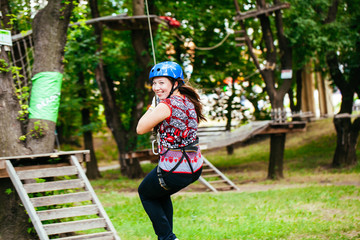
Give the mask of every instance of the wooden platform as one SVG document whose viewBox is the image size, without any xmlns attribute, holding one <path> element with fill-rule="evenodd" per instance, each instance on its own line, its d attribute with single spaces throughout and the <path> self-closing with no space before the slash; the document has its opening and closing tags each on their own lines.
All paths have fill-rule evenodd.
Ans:
<svg viewBox="0 0 360 240">
<path fill-rule="evenodd" d="M 293 121 L 294 122 L 276 123 L 270 123 L 267 128 L 263 129 L 261 132 L 257 133 L 258 135 L 271 134 L 291 133 L 294 132 L 302 132 L 306 130 L 306 123 L 305 121 L 301 121 L 297 122 Z"/>
<path fill-rule="evenodd" d="M 267 7 L 268 8 L 261 8 L 248 11 L 244 13 L 237 13 L 239 14 L 235 17 L 236 21 L 241 21 L 248 18 L 259 17 L 257 16 L 269 14 L 275 11 L 280 10 L 286 8 L 290 8 L 290 4 L 288 3 L 281 3 L 276 5 Z"/>
<path fill-rule="evenodd" d="M 40 169 L 47 168 L 50 166 L 56 167 L 67 166 L 69 165 L 69 155 L 75 155 L 80 163 L 87 162 L 90 160 L 89 150 L 83 150 L 79 151 L 69 151 L 49 153 L 42 154 L 26 155 L 18 156 L 0 157 L 0 178 L 5 178 L 9 177 L 6 171 L 6 166 L 5 164 L 6 160 L 10 160 L 14 166 L 16 170 L 21 170 Z"/>
<path fill-rule="evenodd" d="M 61 240 L 89 239 L 106 240 L 121 240 L 100 201 L 96 195 L 85 173 L 76 156 L 77 155 L 85 159 L 84 156 L 88 155 L 89 151 L 78 151 L 74 152 L 62 152 L 58 154 L 53 153 L 14 157 L 10 160 L 1 159 L 5 162 L 5 168 L 28 214 L 40 240 L 47 240 L 55 238 Z M 27 164 L 33 163 L 36 167 L 40 163 L 47 168 L 35 169 L 15 169 L 14 164 L 18 165 L 21 161 Z M 62 164 L 67 162 L 67 166 L 59 166 L 53 161 L 63 161 Z M 55 163 L 53 164 L 44 164 L 43 158 L 49 159 L 46 163 Z M 95 229 L 98 233 L 92 233 Z"/>
<path fill-rule="evenodd" d="M 108 27 L 113 30 L 117 30 L 121 31 L 128 30 L 148 30 L 149 28 L 147 15 L 129 16 L 125 14 L 120 14 L 120 15 L 100 17 L 91 19 L 84 22 L 84 23 L 89 25 L 94 24 L 100 22 Z M 156 29 L 159 23 L 167 25 L 167 22 L 156 15 L 149 15 L 149 17 L 152 29 Z M 25 39 L 28 36 L 32 34 L 32 30 L 26 31 L 28 32 L 17 34 L 12 36 L 12 41 L 14 42 Z M 76 25 L 81 25 L 81 22 L 75 22 L 77 23 L 70 24 L 69 27 Z"/>
<path fill-rule="evenodd" d="M 108 27 L 113 30 L 123 31 L 126 30 L 148 30 L 149 28 L 148 21 L 148 17 L 145 15 L 132 16 L 128 16 L 125 14 L 126 15 L 109 16 L 91 19 L 85 22 L 87 24 L 93 24 L 97 22 L 100 22 Z M 149 15 L 151 26 L 152 29 L 156 29 L 159 23 L 162 23 L 167 25 L 166 21 L 163 20 L 159 17 L 155 15 Z"/>
</svg>

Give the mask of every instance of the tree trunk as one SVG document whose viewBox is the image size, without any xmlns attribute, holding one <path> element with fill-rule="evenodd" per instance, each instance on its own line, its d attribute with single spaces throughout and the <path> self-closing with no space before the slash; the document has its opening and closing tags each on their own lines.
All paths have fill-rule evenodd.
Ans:
<svg viewBox="0 0 360 240">
<path fill-rule="evenodd" d="M 148 93 L 145 87 L 151 67 L 150 63 L 151 59 L 148 48 L 149 40 L 149 30 L 131 30 L 131 37 L 132 45 L 135 51 L 136 55 L 136 62 L 138 65 L 138 70 L 135 75 L 135 79 L 136 79 L 134 88 L 135 90 L 135 105 L 132 110 L 130 126 L 130 130 L 128 133 L 128 139 L 129 143 L 126 147 L 131 150 L 136 146 L 137 139 L 136 130 L 137 123 L 141 117 L 143 113 L 145 101 L 145 97 Z M 125 161 L 129 167 L 127 170 L 127 174 L 131 174 L 135 177 L 140 177 L 143 172 L 140 166 L 138 159 L 133 159 Z M 145 11 L 144 1 L 138 0 L 133 0 L 133 15 L 144 15 Z"/>
<path fill-rule="evenodd" d="M 0 157 L 22 155 L 26 155 L 31 153 L 19 139 L 20 136 L 24 134 L 22 130 L 22 123 L 17 120 L 20 104 L 14 92 L 14 85 L 11 71 L 0 71 L 0 126 L 7 126 L 5 127 L 0 127 Z M 0 178 L 0 202 L 2 203 L 2 207 L 0 207 L 0 229 L 0 239 L 17 239 L 21 240 L 36 239 L 36 236 L 29 235 L 27 230 L 33 226 L 28 220 L 29 218 L 22 206 L 21 201 L 10 179 L 11 178 Z M 1 0 L 1 11 L 3 15 L 2 27 L 7 28 L 9 27 L 9 17 L 5 15 L 10 12 L 8 1 Z M 9 65 L 10 61 L 6 52 L 4 46 L 0 46 L 0 59 L 4 60 Z M 4 65 L 1 65 L 0 68 L 8 68 Z"/>
<path fill-rule="evenodd" d="M 261 74 L 263 77 L 266 84 L 266 89 L 270 99 L 271 105 L 273 109 L 279 109 L 283 110 L 283 100 L 285 95 L 289 90 L 291 86 L 291 80 L 286 79 L 282 81 L 278 81 L 279 86 L 277 89 L 275 84 L 276 82 L 274 71 L 276 67 L 277 57 L 277 52 L 275 46 L 269 16 L 261 15 L 259 17 L 263 34 L 263 39 L 267 50 L 266 55 L 267 66 L 263 70 L 259 69 Z M 271 179 L 283 177 L 283 158 L 285 142 L 285 134 L 278 135 L 271 135 L 271 143 L 269 164 L 268 177 Z M 281 68 L 279 69 L 292 69 L 292 50 L 287 39 L 284 34 L 282 18 L 282 14 L 280 10 L 275 11 L 275 22 L 279 44 Z M 265 8 L 266 6 L 265 0 L 256 0 L 258 8 Z M 274 0 L 274 4 L 280 3 L 278 0 Z"/>
<path fill-rule="evenodd" d="M 106 121 L 108 126 L 112 133 L 116 142 L 119 151 L 119 155 L 120 169 L 121 173 L 131 178 L 141 177 L 142 171 L 139 161 L 137 159 L 129 161 L 125 160 L 125 155 L 127 151 L 132 150 L 127 147 L 127 143 L 129 139 L 129 135 L 130 133 L 123 129 L 120 117 L 119 108 L 116 103 L 112 89 L 112 83 L 106 79 L 105 67 L 101 58 L 96 69 L 96 79 L 98 83 L 103 99 L 105 110 Z M 97 40 L 98 48 L 97 52 L 101 52 L 102 48 L 102 34 L 103 30 L 101 22 L 94 24 L 95 32 Z M 91 10 L 92 17 L 94 18 L 101 17 L 98 9 L 98 4 L 96 0 L 90 0 L 89 2 Z M 136 84 L 140 81 L 144 81 L 144 76 L 141 76 L 137 79 Z M 144 94 L 138 93 L 137 92 L 136 97 L 143 97 Z M 130 121 L 136 121 L 137 118 L 132 117 Z M 136 106 L 142 110 L 142 105 L 140 104 Z M 147 57 L 146 56 L 142 56 L 141 61 L 145 61 L 142 59 Z M 133 130 L 133 128 L 129 131 Z"/>
<path fill-rule="evenodd" d="M 354 165 L 357 163 L 356 152 L 357 141 L 360 129 L 360 121 L 358 117 L 352 124 L 351 121 L 351 117 L 347 117 L 341 114 L 347 114 L 351 115 L 352 111 L 353 101 L 355 92 L 359 95 L 359 89 L 360 82 L 359 78 L 360 68 L 359 66 L 349 67 L 350 71 L 348 82 L 343 74 L 338 67 L 340 66 L 337 53 L 333 51 L 326 54 L 326 60 L 330 73 L 332 79 L 336 85 L 340 90 L 342 97 L 341 108 L 339 114 L 334 117 L 334 123 L 337 134 L 337 144 L 332 163 L 332 167 L 345 167 Z M 340 0 L 333 0 L 329 8 L 327 17 L 324 22 L 326 25 L 335 21 Z M 360 42 L 357 40 L 354 56 L 359 56 Z"/>
<path fill-rule="evenodd" d="M 334 123 L 337 134 L 337 144 L 335 152 L 332 163 L 332 167 L 336 168 L 343 167 L 353 166 L 357 164 L 356 147 L 358 143 L 358 139 L 360 127 L 360 117 L 357 118 L 352 125 L 350 117 L 343 118 L 335 116 L 334 119 Z"/>
<path fill-rule="evenodd" d="M 302 99 L 301 95 L 302 89 L 302 75 L 303 69 L 298 69 L 295 74 L 296 82 L 296 96 L 295 95 L 294 97 L 293 89 L 290 88 L 288 94 L 289 94 L 290 104 L 290 108 L 293 113 L 300 112 L 302 104 Z M 298 117 L 291 119 L 294 121 L 300 121 L 300 117 Z M 295 97 L 296 97 L 296 105 L 294 101 Z"/>
<path fill-rule="evenodd" d="M 94 148 L 92 131 L 90 130 L 88 131 L 84 131 L 83 135 L 84 139 L 84 143 L 85 149 L 91 150 L 90 151 L 90 162 L 86 162 L 86 174 L 89 179 L 95 179 L 101 177 L 101 175 L 99 170 Z M 88 108 L 84 108 L 81 112 L 82 114 L 82 122 L 83 126 L 90 124 L 90 112 Z"/>
<path fill-rule="evenodd" d="M 24 143 L 19 140 L 19 137 L 23 134 L 21 130 L 22 128 L 20 120 L 17 120 L 18 115 L 18 111 L 20 111 L 20 105 L 16 95 L 15 96 L 14 89 L 13 80 L 11 72 L 7 72 L 1 71 L 0 74 L 0 124 L 4 127 L 0 127 L 0 157 L 11 156 L 26 155 L 32 153 L 25 147 Z M 4 60 L 9 64 L 9 60 L 7 54 L 5 51 L 4 46 L 1 46 L 0 58 Z"/>
<path fill-rule="evenodd" d="M 232 85 L 232 93 L 230 97 L 228 98 L 227 102 L 227 106 L 226 111 L 227 109 L 226 117 L 227 121 L 225 129 L 227 131 L 231 131 L 232 119 L 232 114 L 233 110 L 232 103 L 236 95 L 235 88 L 235 78 L 233 78 Z M 234 143 L 233 145 L 229 145 L 226 147 L 227 153 L 228 155 L 232 155 L 234 152 Z"/>
<path fill-rule="evenodd" d="M 63 50 L 66 39 L 66 32 L 72 7 L 72 3 L 66 5 L 61 1 L 54 0 L 48 1 L 48 5 L 37 13 L 34 19 L 33 31 L 35 51 L 33 70 L 34 74 L 46 71 L 62 72 L 62 64 Z M 17 113 L 20 109 L 19 103 L 14 91 L 11 73 L 0 72 L 0 125 L 5 127 L 0 128 L 0 157 L 26 155 L 34 153 L 39 153 L 50 152 L 54 150 L 55 123 L 50 121 L 40 120 L 44 126 L 47 124 L 48 128 L 43 138 L 35 139 L 27 138 L 27 149 L 24 145 L 18 138 L 23 135 L 21 123 L 17 119 Z M 0 209 L 0 239 L 15 239 L 19 240 L 38 239 L 38 237 L 33 236 L 28 233 L 28 229 L 32 226 L 17 194 L 9 178 L 0 179 L 0 201 L 3 205 Z M 8 63 L 10 62 L 2 46 L 1 57 Z M 28 129 L 32 129 L 35 120 L 31 119 L 29 124 Z M 10 194 L 4 193 L 11 190 Z"/>
<path fill-rule="evenodd" d="M 67 31 L 73 6 L 73 2 L 66 3 L 63 1 L 52 0 L 48 2 L 47 6 L 39 11 L 36 15 L 33 21 L 34 56 L 33 71 L 34 75 L 41 72 L 56 72 L 63 73 L 63 64 L 62 62 L 64 54 L 64 47 L 66 43 Z M 31 149 L 33 153 L 46 153 L 53 152 L 55 140 L 55 129 L 56 123 L 52 121 L 40 119 L 29 119 L 28 134 L 34 127 L 34 123 L 38 121 L 43 128 L 43 135 L 40 137 L 33 137 L 29 134 L 27 140 L 27 146 Z"/>
<path fill-rule="evenodd" d="M 39 239 L 36 234 L 37 233 L 32 232 L 31 234 L 28 233 L 28 229 L 32 228 L 32 224 L 29 221 L 29 216 L 27 215 L 22 203 L 12 183 L 9 178 L 0 178 L 0 200 L 1 204 L 0 213 L 0 239 L 3 240 L 11 239 L 22 240 L 34 240 Z M 12 193 L 6 193 L 7 191 Z"/>
<path fill-rule="evenodd" d="M 85 149 L 91 150 L 90 151 L 90 162 L 86 162 L 86 174 L 89 179 L 95 179 L 101 177 L 101 175 L 98 168 L 97 160 L 95 155 L 95 151 L 93 141 L 93 137 L 92 132 L 91 130 L 87 130 L 83 132 L 84 144 Z M 82 118 L 82 125 L 85 126 L 89 125 L 91 123 L 90 118 L 90 110 L 88 106 L 89 105 L 85 102 L 88 96 L 88 92 L 86 88 L 87 87 L 84 87 L 79 89 L 78 95 L 83 101 L 81 112 Z M 80 72 L 79 75 L 79 85 L 82 86 L 86 86 L 84 76 L 82 72 Z"/>
<path fill-rule="evenodd" d="M 2 71 L 0 74 L 0 126 L 7 126 L 5 127 L 0 127 L 0 157 L 26 155 L 31 154 L 31 150 L 30 152 L 19 139 L 22 134 L 20 121 L 16 120 L 20 109 L 20 106 L 13 89 L 13 80 L 11 72 L 6 72 Z M 21 240 L 36 239 L 36 237 L 29 235 L 27 231 L 28 228 L 32 227 L 32 224 L 28 222 L 29 217 L 26 213 L 12 183 L 9 178 L 0 178 L 0 201 L 2 206 L 0 208 L 0 234 L 0 239 L 17 239 Z M 1 48 L 0 58 L 9 63 L 8 57 L 3 46 Z M 11 194 L 6 194 L 7 189 L 11 189 Z"/>
<path fill-rule="evenodd" d="M 357 163 L 356 153 L 357 139 L 359 132 L 359 128 L 360 121 L 358 117 L 352 125 L 351 121 L 351 117 L 342 116 L 341 114 L 351 114 L 355 89 L 354 87 L 358 77 L 355 76 L 351 78 L 349 84 L 339 69 L 339 65 L 336 53 L 332 52 L 333 53 L 328 54 L 326 58 L 330 71 L 330 75 L 335 83 L 339 88 L 342 96 L 342 100 L 339 115 L 334 117 L 334 123 L 337 134 L 337 144 L 334 155 L 332 163 L 332 167 L 344 167 L 351 166 Z"/>
<path fill-rule="evenodd" d="M 271 135 L 270 146 L 270 158 L 269 163 L 268 174 L 267 178 L 272 180 L 277 179 L 283 178 L 283 160 L 286 137 L 286 133 L 281 133 L 283 134 L 275 134 Z"/>
</svg>

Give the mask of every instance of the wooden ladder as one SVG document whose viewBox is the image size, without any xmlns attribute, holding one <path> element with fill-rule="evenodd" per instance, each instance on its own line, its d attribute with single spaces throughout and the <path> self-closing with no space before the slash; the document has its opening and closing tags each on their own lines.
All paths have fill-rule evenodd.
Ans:
<svg viewBox="0 0 360 240">
<path fill-rule="evenodd" d="M 203 167 L 202 174 L 199 179 L 199 181 L 212 191 L 214 192 L 225 191 L 236 190 L 240 190 L 235 184 L 222 173 L 203 156 L 202 157 L 204 161 Z"/>
<path fill-rule="evenodd" d="M 120 240 L 115 229 L 102 206 L 75 155 L 70 155 L 70 166 L 49 167 L 40 169 L 22 170 L 15 170 L 11 161 L 6 159 L 6 170 L 8 173 L 29 215 L 38 235 L 41 240 L 46 240 L 54 237 L 59 240 Z M 34 182 L 34 179 L 40 180 L 45 182 Z M 84 232 L 91 229 L 91 233 Z M 84 231 L 79 236 L 79 231 Z"/>
</svg>

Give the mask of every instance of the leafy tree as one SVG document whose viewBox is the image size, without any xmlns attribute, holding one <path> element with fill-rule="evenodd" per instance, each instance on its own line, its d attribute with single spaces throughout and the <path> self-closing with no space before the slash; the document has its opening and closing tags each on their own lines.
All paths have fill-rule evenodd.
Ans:
<svg viewBox="0 0 360 240">
<path fill-rule="evenodd" d="M 317 64 L 316 70 L 330 75 L 332 82 L 340 91 L 342 95 L 342 101 L 339 114 L 334 117 L 334 123 L 337 134 L 337 144 L 332 163 L 332 167 L 349 166 L 354 165 L 357 161 L 355 152 L 359 130 L 360 121 L 358 117 L 352 122 L 350 117 L 352 109 L 355 93 L 359 96 L 359 80 L 358 75 L 359 69 L 359 29 L 358 25 L 359 17 L 359 0 L 340 1 L 336 0 L 319 0 L 317 1 L 291 1 L 292 5 L 292 9 L 287 16 L 287 24 L 289 27 L 287 33 L 293 47 L 295 58 L 300 68 L 312 58 Z"/>
<path fill-rule="evenodd" d="M 356 150 L 360 128 L 360 117 L 357 117 L 352 123 L 351 118 L 352 109 L 354 101 L 355 93 L 360 97 L 360 81 L 359 77 L 360 69 L 360 29 L 359 25 L 360 15 L 360 1 L 356 0 L 341 1 L 337 0 L 333 0 L 330 5 L 325 19 L 323 21 L 324 25 L 323 30 L 324 35 L 328 40 L 324 57 L 328 66 L 332 80 L 339 89 L 342 95 L 342 100 L 339 114 L 334 116 L 334 123 L 337 134 L 337 144 L 332 163 L 332 167 L 352 166 L 357 163 Z"/>
<path fill-rule="evenodd" d="M 96 54 L 96 47 L 95 38 L 91 26 L 85 24 L 82 20 L 86 14 L 86 5 L 82 5 L 74 9 L 72 19 L 73 22 L 82 22 L 82 24 L 72 26 L 68 34 L 68 39 L 66 47 L 65 58 L 66 63 L 65 68 L 65 72 L 63 84 L 63 93 L 61 101 L 58 127 L 62 143 L 73 143 L 77 144 L 77 138 L 83 134 L 84 148 L 90 150 L 90 161 L 86 165 L 87 169 L 86 173 L 89 179 L 94 179 L 101 176 L 98 168 L 93 141 L 92 132 L 97 132 L 101 130 L 103 126 L 103 120 L 99 109 L 101 105 L 100 96 L 96 83 L 94 73 L 91 69 L 95 69 L 98 58 Z"/>
<path fill-rule="evenodd" d="M 262 36 L 260 41 L 252 41 L 247 33 L 247 21 L 241 17 L 240 11 L 245 12 L 256 5 L 256 9 L 259 11 L 267 8 L 267 3 L 263 0 L 258 0 L 254 1 L 249 1 L 240 8 L 237 1 L 234 1 L 238 14 L 238 21 L 245 33 L 245 37 L 248 48 L 249 54 L 260 73 L 266 85 L 266 91 L 270 99 L 271 105 L 273 109 L 283 109 L 283 103 L 285 94 L 288 92 L 291 86 L 291 79 L 281 79 L 279 74 L 281 70 L 290 69 L 292 70 L 292 49 L 289 43 L 289 39 L 284 35 L 284 26 L 282 14 L 282 11 L 278 10 L 273 11 L 274 13 L 262 14 L 257 14 L 256 16 L 259 20 L 260 24 L 260 28 L 252 28 L 254 33 L 253 40 L 260 31 Z M 283 178 L 283 156 L 286 134 L 272 134 L 270 144 L 270 154 L 268 174 L 268 179 Z M 273 6 L 280 6 L 281 4 L 278 0 L 273 0 Z M 261 54 L 257 57 L 253 48 L 261 50 Z M 271 18 L 272 14 L 275 18 Z"/>
<path fill-rule="evenodd" d="M 220 101 L 228 102 L 229 99 L 237 99 L 245 95 L 251 99 L 256 112 L 260 111 L 257 101 L 260 99 L 250 97 L 256 95 L 251 87 L 257 84 L 261 90 L 264 87 L 259 74 L 245 53 L 245 46 L 237 46 L 236 38 L 239 36 L 234 32 L 240 30 L 235 21 L 235 9 L 232 2 L 205 1 L 185 1 L 177 2 L 169 1 L 165 3 L 161 0 L 162 4 L 157 3 L 157 7 L 160 15 L 164 15 L 177 20 L 181 23 L 179 28 L 163 29 L 160 34 L 163 38 L 161 44 L 156 45 L 163 48 L 163 52 L 167 58 L 174 59 L 180 62 L 184 62 L 185 66 L 191 66 L 192 71 L 190 81 L 199 87 L 204 94 L 214 94 L 225 97 Z M 231 109 L 230 100 L 229 104 L 215 104 L 212 109 L 210 116 L 227 119 L 227 126 L 231 121 L 231 112 L 236 109 Z M 236 84 L 246 91 L 238 91 L 228 97 L 225 93 L 226 87 L 229 83 L 223 83 L 226 78 L 239 79 L 243 79 Z M 171 47 L 174 51 L 170 51 Z"/>
<path fill-rule="evenodd" d="M 141 116 L 148 97 L 145 85 L 150 67 L 151 56 L 149 52 L 149 31 L 141 29 L 133 29 L 120 32 L 104 28 L 100 22 L 95 22 L 94 28 L 99 58 L 95 72 L 95 78 L 99 87 L 103 100 L 105 112 L 106 122 L 113 135 L 118 147 L 120 164 L 122 173 L 132 178 L 141 176 L 142 172 L 138 159 L 125 159 L 125 153 L 135 150 L 137 139 L 136 130 L 136 125 Z M 91 11 L 92 18 L 96 18 L 108 13 L 109 9 L 113 9 L 109 14 L 120 13 L 126 9 L 126 12 L 133 13 L 133 15 L 144 15 L 144 1 L 133 1 L 129 9 L 129 2 L 125 2 L 121 10 L 118 5 L 112 3 L 103 5 L 96 1 L 92 0 L 89 4 Z M 121 41 L 113 41 L 117 39 L 121 39 Z"/>
<path fill-rule="evenodd" d="M 13 72 L 14 68 L 9 67 L 9 58 L 2 45 L 1 50 L 0 101 L 3 105 L 0 109 L 0 126 L 8 126 L 5 128 L 1 128 L 0 143 L 1 148 L 0 157 L 11 156 L 25 155 L 33 153 L 46 153 L 53 152 L 54 148 L 54 138 L 55 122 L 41 119 L 30 119 L 28 123 L 17 120 L 20 105 L 17 99 L 13 81 Z M 63 65 L 62 61 L 63 55 L 63 51 L 66 40 L 66 32 L 69 22 L 70 16 L 73 6 L 73 2 L 56 1 L 52 0 L 43 8 L 36 13 L 33 21 L 34 55 L 33 74 L 50 71 L 62 73 Z M 0 196 L 1 200 L 7 207 L 2 207 L 0 213 L 1 222 L 7 224 L 2 224 L 0 234 L 0 238 L 5 239 L 33 239 L 28 234 L 26 230 L 28 226 L 26 222 L 27 218 L 23 209 L 19 203 L 19 200 L 14 192 L 8 195 L 4 194 L 11 185 L 10 178 L 0 179 Z M 28 136 L 23 143 L 19 138 L 23 133 L 23 129 L 27 129 Z M 42 130 L 37 134 L 32 134 L 38 130 Z M 9 3 L 4 6 L 10 6 Z M 9 25 L 8 22 L 3 25 Z"/>
</svg>

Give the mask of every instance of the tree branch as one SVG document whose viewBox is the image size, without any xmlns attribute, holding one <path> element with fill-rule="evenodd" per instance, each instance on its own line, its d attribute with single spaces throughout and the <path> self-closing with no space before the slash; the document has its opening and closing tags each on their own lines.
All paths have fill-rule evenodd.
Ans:
<svg viewBox="0 0 360 240">
<path fill-rule="evenodd" d="M 332 4 L 329 8 L 327 17 L 324 21 L 324 24 L 327 24 L 332 22 L 335 21 L 337 13 L 338 7 L 340 0 L 333 0 Z"/>
</svg>

